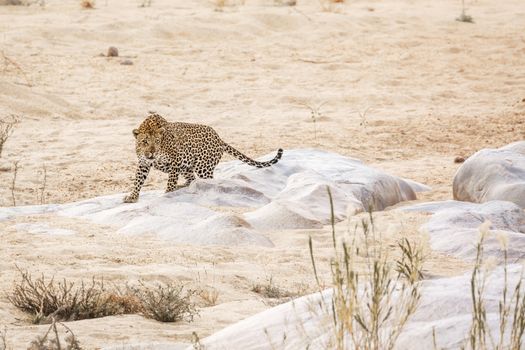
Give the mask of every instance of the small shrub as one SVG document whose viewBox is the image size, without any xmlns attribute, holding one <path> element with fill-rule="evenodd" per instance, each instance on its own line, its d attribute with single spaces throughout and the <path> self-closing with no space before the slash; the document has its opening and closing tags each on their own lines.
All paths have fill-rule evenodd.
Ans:
<svg viewBox="0 0 525 350">
<path fill-rule="evenodd" d="M 32 315 L 34 323 L 48 323 L 54 320 L 68 321 L 101 317 L 111 315 L 135 312 L 134 303 L 122 296 L 116 296 L 105 289 L 103 281 L 97 281 L 94 277 L 88 285 L 82 281 L 79 286 L 65 279 L 58 282 L 53 279 L 47 280 L 44 275 L 34 279 L 28 272 L 19 269 L 21 276 L 21 281 L 15 284 L 13 292 L 6 297 L 16 307 Z"/>
<path fill-rule="evenodd" d="M 27 5 L 27 3 L 26 1 L 18 0 L 0 0 L 0 5 L 3 6 L 9 5 L 16 6 L 23 5 Z"/>
<path fill-rule="evenodd" d="M 472 23 L 474 22 L 472 17 L 466 14 L 466 10 L 464 0 L 462 0 L 462 11 L 459 17 L 456 18 L 456 21 L 468 23 Z"/>
<path fill-rule="evenodd" d="M 59 324 L 65 329 L 66 333 L 70 333 L 65 337 L 65 344 L 62 344 L 60 338 L 58 330 L 56 325 L 56 321 L 53 320 L 52 324 L 50 326 L 47 331 L 43 336 L 39 336 L 29 344 L 28 350 L 81 350 L 80 343 L 76 338 L 74 334 L 69 327 L 62 323 Z"/>
<path fill-rule="evenodd" d="M 274 0 L 274 5 L 279 6 L 296 6 L 297 2 L 296 0 Z"/>
<path fill-rule="evenodd" d="M 11 67 L 13 67 L 15 71 L 21 75 L 22 75 L 26 82 L 27 86 L 31 87 L 32 85 L 31 81 L 25 71 L 18 62 L 14 59 L 6 55 L 4 51 L 0 51 L 0 56 L 2 57 L 4 66 L 3 71 L 6 72 Z"/>
<path fill-rule="evenodd" d="M 5 329 L 2 331 L 0 331 L 0 350 L 6 350 L 8 349 L 7 340 L 7 328 L 3 328 Z"/>
<path fill-rule="evenodd" d="M 95 0 L 81 0 L 80 2 L 80 6 L 85 9 L 94 9 L 96 4 Z"/>
<path fill-rule="evenodd" d="M 242 6 L 245 4 L 245 0 L 214 0 L 215 10 L 221 12 L 219 11 L 223 11 L 224 7 L 231 7 L 238 6 Z"/>
<path fill-rule="evenodd" d="M 270 277 L 267 283 L 261 284 L 257 284 L 253 285 L 251 291 L 261 295 L 267 298 L 276 299 L 287 298 L 295 296 L 295 293 L 290 292 L 276 286 L 273 282 L 273 278 Z"/>
<path fill-rule="evenodd" d="M 302 103 L 300 104 L 306 107 L 310 110 L 310 117 L 313 123 L 314 129 L 314 138 L 317 143 L 317 121 L 323 118 L 323 114 L 321 112 L 321 107 L 327 102 L 323 102 L 316 106 L 313 106 L 306 103 Z"/>
<path fill-rule="evenodd" d="M 0 157 L 1 157 L 3 149 L 3 147 L 5 143 L 12 134 L 16 125 L 19 123 L 19 117 L 15 115 L 9 115 L 8 117 L 0 119 Z"/>
<path fill-rule="evenodd" d="M 158 283 L 153 287 L 149 287 L 141 282 L 139 287 L 129 287 L 129 291 L 139 300 L 141 306 L 141 310 L 144 316 L 163 322 L 176 322 L 181 320 L 185 320 L 191 322 L 197 313 L 196 307 L 191 298 L 197 291 L 185 288 L 184 285 L 176 283 Z"/>
<path fill-rule="evenodd" d="M 218 290 L 212 287 L 211 288 L 207 288 L 201 289 L 198 293 L 199 296 L 205 304 L 207 306 L 212 306 L 216 305 L 218 298 L 219 294 Z"/>
</svg>

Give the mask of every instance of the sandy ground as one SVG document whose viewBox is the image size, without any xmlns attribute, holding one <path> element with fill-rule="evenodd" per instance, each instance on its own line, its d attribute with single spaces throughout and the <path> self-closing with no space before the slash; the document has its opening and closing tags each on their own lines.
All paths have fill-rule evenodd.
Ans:
<svg viewBox="0 0 525 350">
<path fill-rule="evenodd" d="M 321 148 L 361 159 L 390 173 L 431 185 L 433 190 L 419 196 L 424 200 L 450 199 L 455 156 L 467 156 L 484 147 L 496 147 L 525 138 L 525 34 L 525 9 L 521 0 L 466 2 L 474 25 L 453 20 L 460 14 L 460 1 L 352 1 L 323 10 L 318 1 L 298 1 L 297 7 L 277 6 L 271 1 L 246 1 L 246 5 L 225 7 L 219 11 L 211 1 L 154 0 L 151 7 L 139 8 L 140 1 L 100 0 L 94 10 L 81 9 L 77 1 L 46 1 L 46 6 L 0 6 L 0 116 L 19 114 L 21 122 L 5 146 L 0 163 L 0 206 L 12 206 L 13 161 L 20 161 L 14 193 L 16 204 L 61 203 L 129 190 L 135 166 L 134 142 L 131 132 L 151 109 L 171 120 L 205 123 L 214 127 L 225 140 L 249 155 L 256 156 L 282 148 Z M 148 281 L 179 279 L 198 285 L 210 285 L 220 290 L 219 305 L 203 308 L 194 323 L 163 324 L 133 315 L 69 323 L 87 349 L 130 341 L 189 341 L 194 330 L 202 337 L 272 305 L 250 290 L 253 284 L 269 278 L 289 290 L 305 293 L 315 288 L 308 253 L 308 234 L 318 244 L 322 275 L 328 279 L 328 263 L 331 253 L 328 229 L 268 233 L 276 248 L 248 248 L 172 246 L 148 236 L 139 241 L 119 236 L 112 228 L 68 218 L 55 223 L 60 228 L 74 228 L 81 234 L 65 237 L 34 236 L 14 230 L 14 223 L 39 219 L 21 218 L 0 223 L 1 238 L 0 287 L 9 292 L 16 275 L 15 264 L 35 272 L 78 280 L 96 275 L 120 283 L 141 278 Z M 0 297 L 0 325 L 6 325 L 12 347 L 18 349 L 47 327 L 29 325 L 26 316 Z M 419 225 L 427 219 L 420 214 L 378 213 L 379 226 L 393 242 L 400 236 L 416 237 Z M 468 267 L 463 262 L 429 252 L 428 274 L 454 275 Z M 154 171 L 144 189 L 163 189 L 167 177 Z M 108 58 L 100 56 L 110 46 L 118 46 L 121 57 Z M 121 65 L 122 60 L 131 60 L 134 65 Z"/>
</svg>

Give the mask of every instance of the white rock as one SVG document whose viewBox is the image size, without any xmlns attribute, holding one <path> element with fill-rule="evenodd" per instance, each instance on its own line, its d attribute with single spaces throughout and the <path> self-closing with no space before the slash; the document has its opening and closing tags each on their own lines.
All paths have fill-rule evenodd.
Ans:
<svg viewBox="0 0 525 350">
<path fill-rule="evenodd" d="M 392 176 L 365 165 L 360 161 L 333 153 L 316 150 L 290 150 L 285 152 L 280 162 L 270 168 L 258 169 L 237 161 L 220 164 L 213 179 L 208 180 L 198 179 L 186 188 L 167 194 L 156 191 L 141 193 L 138 203 L 122 204 L 123 194 L 105 196 L 68 204 L 0 209 L 0 220 L 17 215 L 29 215 L 47 212 L 55 212 L 60 215 L 85 218 L 100 224 L 115 225 L 120 233 L 132 235 L 153 233 L 162 238 L 182 243 L 236 245 L 245 244 L 267 246 L 273 246 L 272 242 L 261 233 L 265 230 L 315 228 L 330 223 L 330 208 L 327 191 L 329 186 L 333 195 L 335 218 L 340 220 L 371 207 L 375 210 L 381 210 L 402 201 L 416 199 L 415 191 L 428 190 L 426 186 Z M 273 153 L 261 158 L 270 159 Z"/>
<path fill-rule="evenodd" d="M 499 149 L 484 149 L 479 151 L 467 159 L 463 165 L 459 168 L 454 178 L 453 185 L 453 193 L 454 199 L 473 202 L 480 203 L 492 200 L 504 200 L 513 202 L 525 209 L 525 141 L 513 143 Z"/>
<path fill-rule="evenodd" d="M 514 203 L 502 201 L 492 201 L 482 204 L 453 201 L 440 202 L 426 203 L 400 208 L 399 210 L 428 212 L 433 214 L 429 221 L 421 227 L 422 233 L 428 233 L 430 237 L 430 245 L 433 250 L 448 254 L 458 258 L 473 261 L 476 256 L 476 248 L 480 235 L 479 226 L 486 221 L 491 221 L 490 233 L 484 243 L 485 256 L 495 256 L 502 263 L 503 253 L 501 239 L 508 241 L 508 257 L 512 262 L 525 258 L 525 212 Z"/>
<path fill-rule="evenodd" d="M 333 338 L 333 330 L 330 303 L 333 290 L 325 290 L 322 295 L 318 293 L 303 297 L 260 313 L 225 328 L 201 341 L 206 349 L 249 349 L 253 350 L 274 349 L 326 349 Z M 435 328 L 438 348 L 457 349 L 467 335 L 471 324 L 470 273 L 461 276 L 422 281 L 422 297 L 419 308 L 409 320 L 398 340 L 395 349 L 416 350 L 433 348 L 432 332 Z M 498 268 L 488 277 L 484 297 L 487 314 L 487 323 L 495 342 L 499 339 L 498 303 L 501 298 L 504 283 L 502 269 Z M 508 286 L 511 291 L 522 276 L 522 265 L 509 265 Z M 329 307 L 323 307 L 323 301 Z"/>
</svg>

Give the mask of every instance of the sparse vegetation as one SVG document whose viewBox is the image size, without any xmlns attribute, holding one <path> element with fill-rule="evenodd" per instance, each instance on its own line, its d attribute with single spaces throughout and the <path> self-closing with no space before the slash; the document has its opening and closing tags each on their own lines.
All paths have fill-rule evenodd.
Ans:
<svg viewBox="0 0 525 350">
<path fill-rule="evenodd" d="M 258 283 L 253 285 L 251 291 L 261 295 L 266 298 L 276 299 L 289 298 L 295 296 L 296 294 L 286 290 L 277 286 L 273 282 L 273 277 L 269 277 L 266 283 Z"/>
<path fill-rule="evenodd" d="M 523 270 L 511 294 L 509 289 L 508 272 L 507 243 L 504 237 L 502 240 L 502 250 L 504 255 L 503 272 L 504 282 L 500 300 L 498 304 L 499 322 L 499 326 L 497 330 L 490 329 L 487 323 L 487 312 L 484 297 L 487 278 L 490 273 L 489 269 L 484 263 L 484 250 L 483 245 L 489 233 L 490 222 L 486 222 L 480 226 L 480 238 L 476 246 L 476 257 L 471 279 L 472 321 L 469 333 L 466 338 L 465 344 L 462 345 L 462 349 L 482 350 L 489 349 L 499 350 L 508 349 L 522 349 L 523 337 L 525 330 L 525 287 L 523 284 Z M 498 343 L 495 342 L 494 331 L 498 332 Z"/>
<path fill-rule="evenodd" d="M 146 286 L 142 281 L 139 286 L 129 288 L 132 294 L 139 300 L 141 307 L 141 312 L 147 317 L 163 322 L 176 322 L 182 320 L 190 322 L 193 320 L 194 316 L 198 314 L 195 305 L 191 299 L 197 292 L 191 289 L 186 288 L 183 284 L 175 283 L 158 283 L 152 287 Z"/>
<path fill-rule="evenodd" d="M 42 175 L 41 186 L 35 191 L 37 195 L 37 201 L 41 204 L 45 204 L 46 200 L 45 195 L 46 195 L 47 175 L 47 168 L 45 164 L 44 164 L 42 168 Z"/>
<path fill-rule="evenodd" d="M 468 23 L 472 23 L 474 22 L 472 17 L 466 14 L 465 1 L 466 0 L 462 0 L 462 10 L 460 16 L 456 18 L 456 21 L 464 22 Z"/>
<path fill-rule="evenodd" d="M 96 1 L 94 0 L 81 0 L 80 2 L 80 6 L 85 9 L 94 9 L 96 4 Z"/>
<path fill-rule="evenodd" d="M 196 331 L 192 332 L 192 345 L 194 350 L 204 350 L 205 348 L 205 346 L 201 344 L 200 339 L 200 338 L 196 332 L 194 332 Z"/>
<path fill-rule="evenodd" d="M 245 0 L 214 0 L 215 10 L 218 11 L 223 11 L 224 7 L 242 6 L 245 4 Z"/>
<path fill-rule="evenodd" d="M 402 254 L 400 258 L 396 262 L 396 271 L 402 276 L 412 283 L 416 283 L 423 279 L 422 266 L 424 259 L 422 248 L 420 245 L 415 245 L 408 240 L 407 238 L 403 238 L 398 244 Z"/>
<path fill-rule="evenodd" d="M 102 317 L 112 315 L 135 313 L 142 313 L 147 317 L 164 322 L 175 322 L 183 319 L 190 321 L 197 312 L 194 303 L 190 300 L 195 291 L 185 289 L 183 285 L 174 283 L 158 284 L 152 288 L 142 283 L 138 286 L 133 287 L 127 286 L 123 291 L 118 288 L 106 288 L 102 280 L 92 279 L 90 283 L 81 282 L 77 284 L 64 280 L 57 282 L 54 278 L 46 279 L 43 275 L 38 278 L 34 278 L 26 271 L 19 269 L 21 280 L 15 284 L 14 291 L 6 297 L 14 306 L 32 315 L 32 323 L 48 323 L 54 320 L 61 321 L 67 321 Z"/>
<path fill-rule="evenodd" d="M 351 235 L 353 239 L 352 243 L 340 242 L 336 239 L 335 221 L 332 196 L 328 188 L 331 212 L 332 237 L 334 257 L 331 262 L 332 279 L 334 292 L 331 306 L 325 306 L 328 312 L 333 312 L 333 333 L 331 347 L 338 349 L 392 349 L 407 322 L 417 309 L 421 297 L 419 279 L 423 258 L 419 248 L 415 248 L 412 243 L 400 242 L 402 256 L 397 262 L 398 274 L 391 265 L 379 239 L 379 246 L 374 245 L 377 240 L 372 213 L 368 218 L 361 221 L 360 232 L 357 227 Z M 313 243 L 310 238 L 310 252 L 315 276 L 320 288 L 314 256 Z M 364 263 L 364 270 L 359 268 L 360 263 Z"/>
<path fill-rule="evenodd" d="M 323 116 L 321 112 L 321 110 L 322 106 L 327 102 L 323 102 L 316 106 L 314 106 L 304 103 L 300 104 L 306 107 L 310 110 L 310 117 L 313 123 L 314 127 L 314 138 L 317 143 L 317 121 Z"/>
<path fill-rule="evenodd" d="M 14 115 L 9 115 L 8 117 L 0 119 L 0 157 L 1 157 L 3 149 L 5 143 L 13 133 L 16 126 L 19 123 L 20 119 L 18 116 Z"/>
<path fill-rule="evenodd" d="M 29 272 L 19 269 L 21 280 L 15 284 L 13 292 L 8 296 L 8 300 L 16 307 L 32 315 L 33 319 L 33 323 L 48 323 L 53 320 L 62 321 L 76 320 L 100 317 L 116 314 L 125 313 L 118 303 L 111 302 L 110 295 L 104 286 L 103 281 L 98 281 L 93 278 L 89 284 L 82 282 L 78 285 L 65 279 L 58 282 L 53 278 L 47 280 L 44 275 L 34 279 Z"/>
<path fill-rule="evenodd" d="M 359 110 L 356 111 L 358 114 L 360 118 L 360 122 L 359 125 L 363 127 L 366 127 L 368 124 L 367 114 L 371 109 L 371 107 L 366 107 L 363 111 Z"/>
<path fill-rule="evenodd" d="M 274 4 L 278 6 L 295 6 L 297 3 L 297 1 L 295 0 L 274 0 Z"/>
<path fill-rule="evenodd" d="M 198 295 L 202 300 L 205 304 L 207 306 L 212 306 L 216 305 L 218 299 L 219 293 L 219 291 L 215 288 L 211 287 L 207 287 L 200 290 L 199 289 Z"/>
<path fill-rule="evenodd" d="M 64 344 L 62 344 L 59 333 L 57 328 L 57 324 L 54 319 L 47 331 L 43 336 L 39 336 L 29 344 L 28 350 L 81 350 L 80 344 L 71 329 L 64 324 L 60 323 L 61 327 L 65 329 L 66 335 Z"/>
<path fill-rule="evenodd" d="M 0 331 L 0 350 L 8 350 L 7 339 L 7 328 L 4 328 L 4 329 Z"/>
<path fill-rule="evenodd" d="M 2 55 L 4 65 L 3 69 L 4 73 L 8 71 L 9 67 L 14 67 L 15 70 L 23 76 L 26 82 L 27 86 L 31 87 L 33 85 L 32 84 L 29 78 L 25 72 L 22 68 L 19 63 L 18 63 L 13 59 L 7 56 L 3 50 L 1 51 L 0 52 L 1 57 Z"/>
<path fill-rule="evenodd" d="M 12 200 L 12 205 L 15 206 L 16 206 L 16 198 L 15 194 L 16 188 L 16 181 L 18 172 L 18 168 L 19 160 L 17 160 L 13 162 L 13 176 L 10 188 Z"/>
<path fill-rule="evenodd" d="M 17 6 L 20 5 L 25 5 L 25 3 L 21 0 L 0 0 L 0 5 L 4 6 L 7 5 Z"/>
</svg>

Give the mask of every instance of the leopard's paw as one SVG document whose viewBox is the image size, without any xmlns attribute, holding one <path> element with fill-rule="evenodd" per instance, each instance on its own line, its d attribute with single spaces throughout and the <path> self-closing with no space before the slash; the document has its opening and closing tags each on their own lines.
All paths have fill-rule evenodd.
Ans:
<svg viewBox="0 0 525 350">
<path fill-rule="evenodd" d="M 138 196 L 132 194 L 128 194 L 130 195 L 125 196 L 123 200 L 124 203 L 136 203 L 138 200 Z"/>
</svg>

